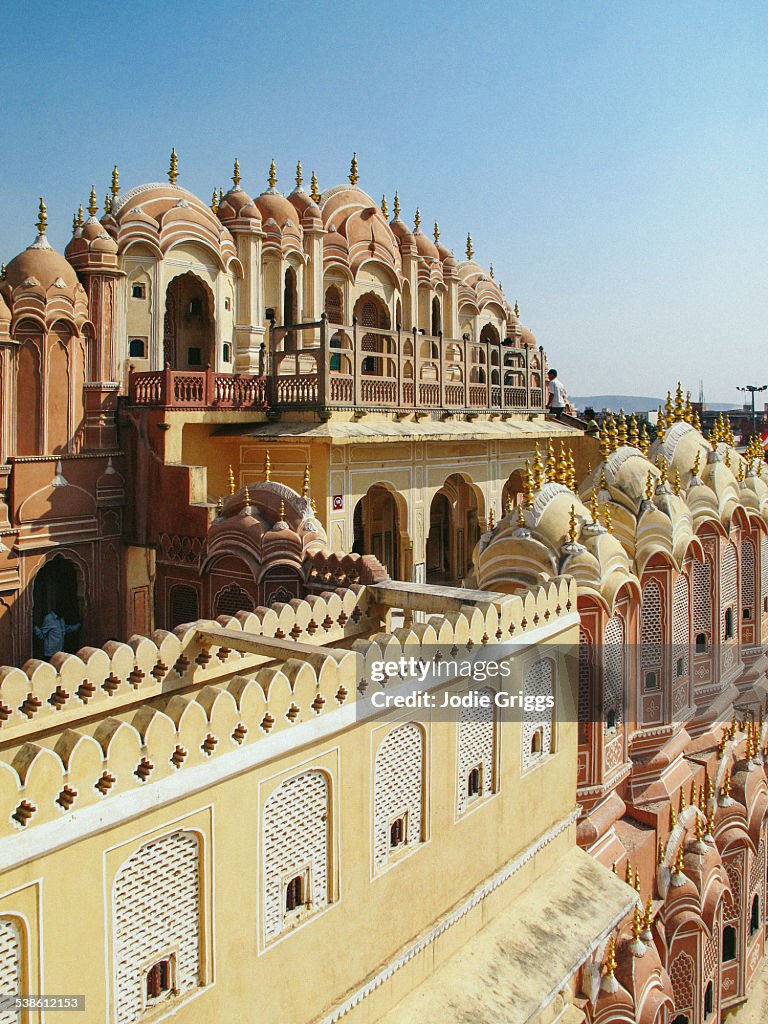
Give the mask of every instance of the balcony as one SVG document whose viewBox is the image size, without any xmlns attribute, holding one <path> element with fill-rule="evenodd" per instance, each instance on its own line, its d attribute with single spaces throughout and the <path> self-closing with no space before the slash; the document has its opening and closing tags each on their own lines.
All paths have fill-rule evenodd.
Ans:
<svg viewBox="0 0 768 1024">
<path fill-rule="evenodd" d="M 174 409 L 243 410 L 307 410 L 323 415 L 334 411 L 434 413 L 474 416 L 544 413 L 544 350 L 516 346 L 511 341 L 495 343 L 463 337 L 460 341 L 418 332 L 329 323 L 325 318 L 317 322 L 272 328 L 264 376 L 170 370 L 130 374 L 130 403 Z"/>
</svg>

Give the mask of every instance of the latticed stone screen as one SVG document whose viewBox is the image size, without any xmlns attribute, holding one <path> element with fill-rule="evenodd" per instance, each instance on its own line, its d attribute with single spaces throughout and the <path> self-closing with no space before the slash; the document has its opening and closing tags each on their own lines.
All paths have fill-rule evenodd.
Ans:
<svg viewBox="0 0 768 1024">
<path fill-rule="evenodd" d="M 642 668 L 660 670 L 662 658 L 662 647 L 661 643 L 662 633 L 661 595 L 660 586 L 654 579 L 645 584 L 642 591 L 642 626 L 641 630 L 642 650 Z"/>
<path fill-rule="evenodd" d="M 317 911 L 329 903 L 329 844 L 330 810 L 328 778 L 322 771 L 310 770 L 287 780 L 268 798 L 264 812 L 264 927 L 267 941 L 275 939 L 286 927 L 286 903 L 285 892 L 288 882 L 297 875 L 308 876 L 309 911 Z"/>
<path fill-rule="evenodd" d="M 761 579 L 761 597 L 764 602 L 768 595 L 768 539 L 764 535 L 761 539 L 760 559 L 761 563 L 760 567 Z"/>
<path fill-rule="evenodd" d="M 730 608 L 736 620 L 737 590 L 737 557 L 735 548 L 732 543 L 728 543 L 723 552 L 721 560 L 721 642 L 725 642 L 726 636 L 726 610 Z"/>
<path fill-rule="evenodd" d="M 623 619 L 618 615 L 613 615 L 605 626 L 603 657 L 604 670 L 603 689 L 603 702 L 607 721 L 610 712 L 614 717 L 614 724 L 618 726 L 623 720 L 623 712 L 625 635 Z"/>
<path fill-rule="evenodd" d="M 693 564 L 693 627 L 695 633 L 704 633 L 709 642 L 712 632 L 711 564 L 708 558 L 702 562 L 695 560 Z"/>
<path fill-rule="evenodd" d="M 590 717 L 591 684 L 592 674 L 592 649 L 588 634 L 580 628 L 579 637 L 579 680 L 578 703 L 579 737 L 579 743 L 586 743 L 589 735 L 588 724 Z"/>
<path fill-rule="evenodd" d="M 133 854 L 117 875 L 113 888 L 115 980 L 115 1017 L 117 1024 L 133 1024 L 143 1013 L 144 972 L 152 963 L 176 954 L 176 992 L 184 993 L 198 986 L 200 977 L 200 862 L 198 837 L 190 832 L 178 831 L 148 843 Z"/>
<path fill-rule="evenodd" d="M 543 711 L 525 711 L 522 726 L 522 770 L 526 771 L 539 761 L 541 757 L 550 754 L 553 748 L 553 721 L 555 709 Z M 526 673 L 523 686 L 524 698 L 535 697 L 547 697 L 554 698 L 554 679 L 553 664 L 551 660 L 545 659 L 531 666 Z M 534 735 L 541 730 L 540 751 L 534 749 Z"/>
<path fill-rule="evenodd" d="M 21 982 L 22 978 L 21 963 L 21 947 L 20 936 L 17 926 L 13 920 L 6 918 L 0 918 L 0 993 L 13 995 L 21 993 Z M 18 1024 L 19 1016 L 16 1010 L 0 1010 L 0 1024 Z"/>
<path fill-rule="evenodd" d="M 245 590 L 236 584 L 232 584 L 219 591 L 216 597 L 215 606 L 215 616 L 226 615 L 233 617 L 240 611 L 254 611 L 254 602 Z"/>
<path fill-rule="evenodd" d="M 690 955 L 683 951 L 676 956 L 671 965 L 669 972 L 672 983 L 675 1003 L 675 1010 L 679 1012 L 693 1007 L 694 979 L 694 962 Z"/>
<path fill-rule="evenodd" d="M 741 553 L 742 557 L 741 576 L 742 606 L 753 609 L 755 604 L 755 550 L 754 543 L 749 539 L 742 540 Z"/>
<path fill-rule="evenodd" d="M 408 844 L 418 843 L 422 836 L 423 806 L 424 743 L 422 730 L 414 723 L 407 723 L 392 730 L 384 740 L 376 753 L 374 771 L 374 865 L 377 870 L 386 864 L 390 855 L 390 827 L 392 819 L 404 813 L 407 819 L 405 837 Z"/>
<path fill-rule="evenodd" d="M 680 574 L 675 582 L 673 590 L 672 641 L 674 649 L 674 656 L 675 662 L 682 658 L 682 673 L 675 672 L 676 675 L 683 675 L 688 673 L 689 648 L 690 644 L 690 611 L 689 582 L 686 574 Z"/>
<path fill-rule="evenodd" d="M 487 696 L 490 702 L 489 707 L 477 707 L 463 708 L 459 720 L 457 789 L 458 793 L 458 814 L 464 813 L 470 799 L 468 791 L 468 781 L 470 772 L 476 768 L 480 769 L 480 787 L 479 798 L 493 792 L 494 784 L 494 742 L 495 730 L 494 691 L 489 688 L 478 690 L 478 694 Z"/>
</svg>

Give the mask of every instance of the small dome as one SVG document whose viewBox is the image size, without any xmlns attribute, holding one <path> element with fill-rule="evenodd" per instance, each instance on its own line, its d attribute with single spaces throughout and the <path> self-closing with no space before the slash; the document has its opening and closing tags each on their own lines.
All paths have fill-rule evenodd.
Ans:
<svg viewBox="0 0 768 1024">
<path fill-rule="evenodd" d="M 40 235 L 35 242 L 12 260 L 7 266 L 4 284 L 14 290 L 33 281 L 30 287 L 39 287 L 44 293 L 54 287 L 73 293 L 79 284 L 75 271 L 62 254 L 52 248 L 45 235 Z"/>
<path fill-rule="evenodd" d="M 402 247 L 402 244 L 415 245 L 415 237 L 405 223 L 399 217 L 394 219 L 390 223 L 390 228 Z"/>
<path fill-rule="evenodd" d="M 282 231 L 287 223 L 295 227 L 299 226 L 300 218 L 297 210 L 285 196 L 274 188 L 270 188 L 256 199 L 255 204 L 261 214 L 263 222 L 273 220 Z"/>
<path fill-rule="evenodd" d="M 76 269 L 81 269 L 93 267 L 105 267 L 116 268 L 118 247 L 116 243 L 110 236 L 96 217 L 92 216 L 81 228 L 77 228 L 73 237 L 68 244 L 65 250 L 66 257 Z"/>
<path fill-rule="evenodd" d="M 312 230 L 323 230 L 323 223 L 321 211 L 317 204 L 301 187 L 297 187 L 288 197 L 289 201 L 295 208 L 298 214 L 302 227 Z"/>
<path fill-rule="evenodd" d="M 437 247 L 431 239 L 422 231 L 418 230 L 413 235 L 419 255 L 428 260 L 438 260 L 440 259 Z"/>
<path fill-rule="evenodd" d="M 238 186 L 231 189 L 220 201 L 217 213 L 219 218 L 223 224 L 228 225 L 231 221 L 242 220 L 255 222 L 256 225 L 261 222 L 261 215 L 251 196 Z"/>
</svg>

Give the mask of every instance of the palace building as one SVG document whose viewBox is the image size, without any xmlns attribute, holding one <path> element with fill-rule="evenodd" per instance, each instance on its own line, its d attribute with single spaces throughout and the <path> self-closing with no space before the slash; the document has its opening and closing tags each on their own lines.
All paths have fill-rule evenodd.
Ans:
<svg viewBox="0 0 768 1024">
<path fill-rule="evenodd" d="M 0 993 L 83 995 L 87 1019 L 115 1024 L 226 1019 L 282 1024 L 355 1024 L 503 1020 L 536 1024 L 713 1024 L 748 997 L 764 961 L 766 936 L 766 644 L 768 640 L 768 490 L 757 451 L 737 452 L 724 421 L 705 437 L 680 389 L 660 412 L 656 440 L 621 415 L 595 441 L 574 420 L 545 417 L 546 354 L 467 242 L 465 261 L 422 232 L 418 209 L 413 229 L 360 189 L 356 156 L 346 183 L 320 193 L 315 177 L 282 194 L 273 163 L 264 193 L 246 194 L 236 161 L 232 188 L 207 204 L 180 185 L 175 151 L 166 181 L 120 190 L 117 168 L 100 217 L 94 188 L 63 255 L 51 248 L 42 199 L 34 243 L 2 267 L 0 299 L 0 890 Z M 510 681 L 435 674 L 424 685 L 437 696 L 481 690 L 487 701 L 454 713 L 377 712 L 372 695 L 406 693 L 405 678 L 376 679 L 380 662 L 480 658 L 507 665 Z M 511 719 L 494 702 L 500 688 L 522 694 L 537 710 Z M 0 1024 L 43 1022 L 48 1012 L 0 1007 Z M 51 616 L 61 635 L 49 650 Z"/>
</svg>

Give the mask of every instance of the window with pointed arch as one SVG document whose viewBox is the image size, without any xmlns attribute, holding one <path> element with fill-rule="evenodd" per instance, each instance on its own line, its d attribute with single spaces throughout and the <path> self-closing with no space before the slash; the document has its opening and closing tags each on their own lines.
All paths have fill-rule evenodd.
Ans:
<svg viewBox="0 0 768 1024">
<path fill-rule="evenodd" d="M 373 829 L 373 867 L 376 874 L 384 870 L 396 859 L 416 850 L 425 837 L 425 743 L 424 732 L 419 725 L 410 722 L 397 726 L 389 731 L 379 745 L 374 758 Z"/>
</svg>

